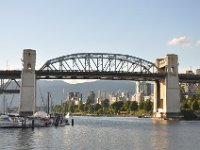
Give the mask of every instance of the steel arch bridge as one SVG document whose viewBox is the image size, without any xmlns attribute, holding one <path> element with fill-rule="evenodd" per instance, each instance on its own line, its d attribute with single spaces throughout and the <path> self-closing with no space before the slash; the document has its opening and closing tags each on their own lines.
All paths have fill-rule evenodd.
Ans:
<svg viewBox="0 0 200 150">
<path fill-rule="evenodd" d="M 74 72 L 115 72 L 120 73 L 124 72 L 129 73 L 137 73 L 148 74 L 155 73 L 157 72 L 157 68 L 154 63 L 151 62 L 137 57 L 135 57 L 128 55 L 117 54 L 105 53 L 78 53 L 74 54 L 63 56 L 48 60 L 40 69 L 42 71 L 53 71 Z"/>
</svg>

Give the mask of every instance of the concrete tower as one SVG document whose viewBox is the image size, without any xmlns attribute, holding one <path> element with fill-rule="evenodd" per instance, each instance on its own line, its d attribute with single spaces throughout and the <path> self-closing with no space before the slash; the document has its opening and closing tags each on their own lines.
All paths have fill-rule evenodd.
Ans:
<svg viewBox="0 0 200 150">
<path fill-rule="evenodd" d="M 36 96 L 36 84 L 35 71 L 36 55 L 36 51 L 31 49 L 25 49 L 23 52 L 23 60 L 22 58 L 23 67 L 21 75 L 21 81 L 20 98 L 20 103 L 19 114 L 23 116 L 27 116 L 31 115 L 35 112 L 36 100 L 35 102 Z"/>
<path fill-rule="evenodd" d="M 157 81 L 155 82 L 154 87 L 154 98 L 155 96 L 154 103 L 154 116 L 157 117 L 170 118 L 179 117 L 180 115 L 180 91 L 178 73 L 178 56 L 174 54 L 168 54 L 165 58 L 161 59 L 157 59 L 156 64 L 159 69 L 158 72 L 166 72 L 166 75 L 165 80 Z"/>
</svg>

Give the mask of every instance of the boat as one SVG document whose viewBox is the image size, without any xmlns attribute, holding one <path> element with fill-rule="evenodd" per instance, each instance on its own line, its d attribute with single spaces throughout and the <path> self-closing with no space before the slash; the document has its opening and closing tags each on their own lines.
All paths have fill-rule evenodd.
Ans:
<svg viewBox="0 0 200 150">
<path fill-rule="evenodd" d="M 69 118 L 69 112 L 68 114 L 64 116 L 63 114 L 55 114 L 52 116 L 51 117 L 53 120 L 53 124 L 55 127 L 60 126 L 70 125 L 69 124 L 69 120 L 68 122 Z"/>
<path fill-rule="evenodd" d="M 34 115 L 25 117 L 22 117 L 18 115 L 10 115 L 4 114 L 0 115 L 0 128 L 25 128 L 42 127 L 47 127 L 52 126 L 53 122 L 48 115 L 45 114 L 45 112 L 36 112 Z"/>
<path fill-rule="evenodd" d="M 48 127 L 52 126 L 52 120 L 51 122 L 50 118 L 33 117 L 31 116 L 32 117 L 27 117 L 22 119 L 22 125 L 23 123 L 22 127 L 27 128 L 33 127 L 31 128 L 38 127 Z"/>
<path fill-rule="evenodd" d="M 65 125 L 70 125 L 69 122 L 70 115 L 69 112 L 64 116 Z"/>
<path fill-rule="evenodd" d="M 22 123 L 20 119 L 20 117 L 14 116 L 11 117 L 11 116 L 5 114 L 1 114 L 3 115 L 0 115 L 0 128 L 18 128 L 22 127 Z"/>
</svg>

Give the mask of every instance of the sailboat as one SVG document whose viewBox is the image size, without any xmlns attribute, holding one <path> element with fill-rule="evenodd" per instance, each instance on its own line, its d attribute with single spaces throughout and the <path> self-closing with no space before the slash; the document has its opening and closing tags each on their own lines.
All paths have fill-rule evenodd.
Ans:
<svg viewBox="0 0 200 150">
<path fill-rule="evenodd" d="M 8 115 L 4 114 L 1 114 L 0 117 L 0 128 L 17 128 L 22 127 L 22 123 L 19 117 L 15 116 L 12 116 L 12 117 Z"/>
</svg>

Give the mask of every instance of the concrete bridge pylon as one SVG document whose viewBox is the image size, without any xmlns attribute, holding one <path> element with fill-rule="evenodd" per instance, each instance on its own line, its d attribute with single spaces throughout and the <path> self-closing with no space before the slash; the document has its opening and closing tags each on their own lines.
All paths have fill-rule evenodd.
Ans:
<svg viewBox="0 0 200 150">
<path fill-rule="evenodd" d="M 165 79 L 157 81 L 155 81 L 154 86 L 154 110 L 153 108 L 154 117 L 159 118 L 172 118 L 181 117 L 180 112 L 180 89 L 179 85 L 178 68 L 178 56 L 174 54 L 167 54 L 165 58 L 159 59 L 156 60 L 156 65 L 158 68 L 158 73 L 161 72 L 166 72 L 166 76 Z"/>
<path fill-rule="evenodd" d="M 36 80 L 35 73 L 36 55 L 36 51 L 31 49 L 24 49 L 23 54 L 23 60 L 22 58 L 23 67 L 21 75 L 21 79 L 20 96 L 20 101 L 19 114 L 23 116 L 27 116 L 31 115 L 35 112 L 36 100 Z"/>
</svg>

